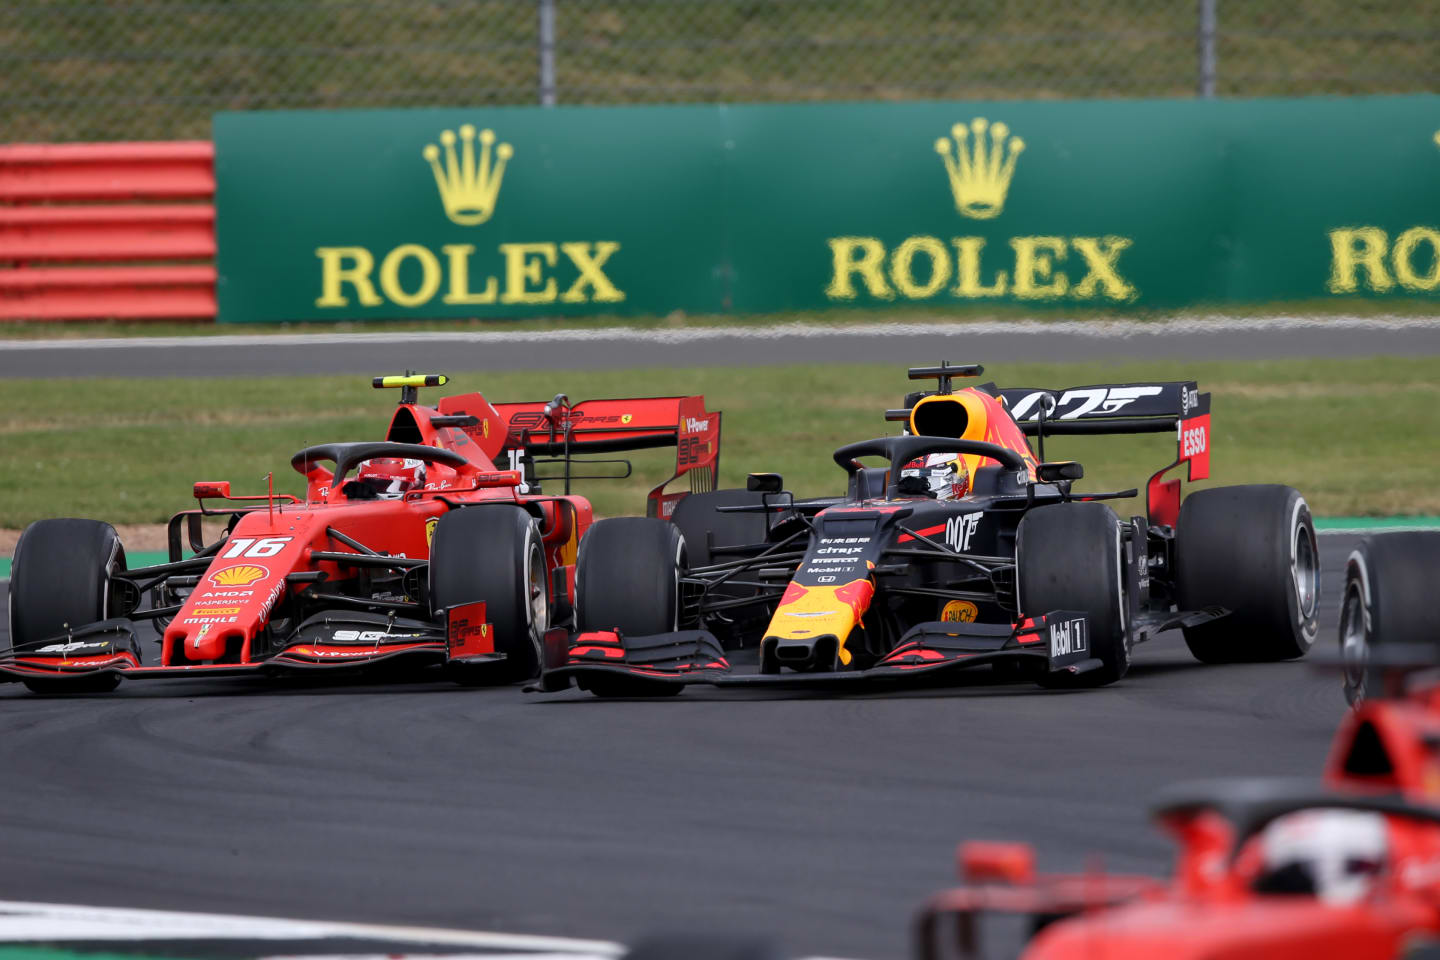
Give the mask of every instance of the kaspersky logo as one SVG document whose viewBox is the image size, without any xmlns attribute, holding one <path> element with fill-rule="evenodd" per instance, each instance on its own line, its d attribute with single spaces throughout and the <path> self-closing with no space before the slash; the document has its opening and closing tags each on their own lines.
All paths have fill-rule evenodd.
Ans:
<svg viewBox="0 0 1440 960">
<path fill-rule="evenodd" d="M 499 237 L 478 233 L 457 237 L 446 222 L 470 229 L 491 222 L 516 151 L 509 142 L 499 142 L 496 132 L 466 123 L 454 130 L 446 129 L 420 148 L 446 219 L 406 224 L 389 251 L 340 244 L 314 248 L 319 267 L 317 309 L 355 314 L 357 308 L 454 312 L 480 306 L 621 303 L 627 296 L 608 273 L 621 249 L 620 242 Z M 512 220 L 523 223 L 530 219 L 522 208 Z M 383 193 L 387 184 L 376 183 L 374 192 Z"/>
<path fill-rule="evenodd" d="M 992 236 L 963 235 L 975 226 L 967 224 L 950 235 L 914 234 L 891 244 L 887 238 L 857 234 L 830 238 L 831 278 L 824 291 L 828 299 L 841 302 L 894 301 L 1061 300 L 1127 302 L 1138 298 L 1138 290 L 1127 280 L 1121 258 L 1133 240 L 1120 236 L 1025 235 L 999 239 Z M 1013 133 L 1008 123 L 978 117 L 951 125 L 950 134 L 929 142 L 942 161 L 945 183 L 955 211 L 967 220 L 996 221 L 1002 218 L 1026 141 Z"/>
<path fill-rule="evenodd" d="M 490 128 L 480 131 L 478 157 L 476 149 L 476 130 L 472 124 L 464 124 L 459 129 L 460 148 L 457 155 L 457 137 L 455 131 L 445 130 L 439 136 L 442 147 L 432 143 L 424 147 L 422 154 L 431 167 L 446 215 L 454 223 L 465 226 L 479 225 L 489 220 L 494 210 L 507 164 L 514 152 L 510 143 L 496 143 L 496 135 Z"/>
<path fill-rule="evenodd" d="M 1001 121 L 989 126 L 985 118 L 974 118 L 968 128 L 961 122 L 952 127 L 953 142 L 944 136 L 936 140 L 935 149 L 944 162 L 956 208 L 963 216 L 979 219 L 992 219 L 1001 213 L 1019 155 L 1024 149 L 1024 141 L 1017 136 L 1006 139 L 1010 132 L 1008 126 Z"/>
</svg>

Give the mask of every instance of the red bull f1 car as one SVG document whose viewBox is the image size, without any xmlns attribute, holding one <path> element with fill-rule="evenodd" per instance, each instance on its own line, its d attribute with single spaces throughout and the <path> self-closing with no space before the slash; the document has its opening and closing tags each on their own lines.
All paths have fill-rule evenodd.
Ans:
<svg viewBox="0 0 1440 960">
<path fill-rule="evenodd" d="M 939 389 L 914 393 L 886 418 L 904 424 L 904 433 L 842 446 L 833 457 L 849 484 L 844 497 L 796 499 L 774 474 L 751 474 L 746 488 L 695 495 L 679 503 L 669 517 L 600 520 L 580 548 L 577 570 L 577 629 L 563 664 L 545 671 L 537 690 L 554 691 L 574 683 L 599 695 L 668 695 L 690 684 L 848 684 L 935 678 L 979 666 L 1057 686 L 1105 685 L 1126 675 L 1134 644 L 1177 627 L 1200 661 L 1277 660 L 1303 656 L 1315 640 L 1318 580 L 1317 548 L 1308 506 L 1295 489 L 1276 485 L 1220 487 L 1192 493 L 1181 503 L 1180 479 L 1164 476 L 1182 465 L 1194 481 L 1209 476 L 1211 399 L 1192 382 L 1106 384 L 1057 389 L 953 386 L 956 379 L 979 376 L 981 366 L 911 368 L 910 379 L 935 379 Z M 1134 497 L 1138 491 L 1079 492 L 1080 463 L 1044 460 L 1044 439 L 1060 435 L 1158 433 L 1177 436 L 1178 457 L 1148 480 L 1146 515 L 1121 518 L 1104 501 Z M 935 456 L 950 463 L 936 482 Z"/>
<path fill-rule="evenodd" d="M 1021 844 L 966 843 L 958 851 L 962 887 L 937 894 L 920 912 L 916 929 L 919 960 L 1019 957 L 1023 960 L 1359 960 L 1435 957 L 1440 947 L 1440 651 L 1424 586 L 1440 574 L 1440 533 L 1380 535 L 1363 542 L 1350 559 L 1340 633 L 1347 692 L 1358 706 L 1343 719 L 1332 743 L 1322 782 L 1250 779 L 1180 785 L 1161 797 L 1155 817 L 1179 847 L 1170 879 L 1100 873 L 1037 875 L 1033 849 Z M 1357 698 L 1357 674 L 1369 690 Z"/>
<path fill-rule="evenodd" d="M 183 511 L 169 521 L 169 562 L 132 570 L 112 526 L 87 519 L 46 519 L 30 524 L 18 541 L 9 586 L 10 649 L 0 653 L 0 677 L 45 693 L 113 689 L 122 678 L 328 671 L 400 662 L 441 666 L 460 682 L 514 681 L 536 676 L 549 641 L 563 646 L 573 608 L 575 557 L 593 521 L 590 503 L 570 490 L 572 479 L 629 475 L 629 461 L 577 456 L 671 445 L 677 448 L 676 472 L 648 496 L 651 515 L 667 514 L 691 491 L 713 491 L 718 473 L 720 418 L 699 396 L 571 402 L 562 394 L 547 402 L 491 403 L 478 393 L 446 397 L 433 407 L 419 404 L 419 388 L 444 385 L 444 375 L 377 377 L 373 386 L 400 389 L 400 402 L 381 441 L 320 444 L 294 453 L 290 465 L 305 477 L 306 495 L 233 496 L 227 481 L 194 484 L 199 509 Z M 215 542 L 204 543 L 204 519 L 224 520 L 226 530 Z M 160 649 L 142 652 L 149 624 L 155 624 Z M 684 477 L 690 488 L 668 493 L 670 482 Z"/>
</svg>

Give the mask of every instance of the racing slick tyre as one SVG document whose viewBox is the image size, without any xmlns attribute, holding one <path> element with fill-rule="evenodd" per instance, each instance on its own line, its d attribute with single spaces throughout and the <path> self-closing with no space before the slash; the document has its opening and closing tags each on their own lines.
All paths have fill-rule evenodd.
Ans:
<svg viewBox="0 0 1440 960">
<path fill-rule="evenodd" d="M 1417 645 L 1416 654 L 1435 654 L 1437 637 L 1429 611 L 1431 599 L 1428 594 L 1440 576 L 1440 532 L 1400 532 L 1369 537 L 1361 541 L 1347 559 L 1346 580 L 1339 617 L 1339 644 L 1344 667 L 1344 688 L 1347 701 L 1353 705 L 1383 692 L 1383 670 L 1370 666 L 1371 653 L 1382 648 L 1389 651 L 1404 645 Z"/>
<path fill-rule="evenodd" d="M 9 637 L 13 648 L 64 634 L 68 625 L 73 628 L 108 619 L 111 602 L 111 576 L 115 571 L 126 569 L 124 550 L 112 525 L 94 520 L 61 518 L 36 521 L 25 529 L 15 547 L 9 590 Z M 106 673 L 80 678 L 58 680 L 26 679 L 23 684 L 33 691 L 43 693 L 72 692 L 103 692 L 112 690 L 121 682 L 118 674 Z"/>
<path fill-rule="evenodd" d="M 1035 508 L 1022 517 L 1016 536 L 1017 596 L 1021 612 L 1034 617 L 1053 610 L 1080 610 L 1087 614 L 1091 656 L 1102 661 L 1102 667 L 1077 675 L 1065 673 L 1046 674 L 1038 680 L 1042 686 L 1062 688 L 1102 686 L 1121 679 L 1129 669 L 1130 659 L 1122 586 L 1122 550 L 1120 524 L 1113 510 L 1101 503 L 1071 502 Z"/>
<path fill-rule="evenodd" d="M 1318 630 L 1319 555 L 1310 511 L 1303 497 L 1292 487 L 1277 485 L 1240 485 L 1203 490 L 1190 494 L 1182 504 L 1175 536 L 1177 599 L 1181 611 L 1197 611 L 1214 606 L 1229 609 L 1229 615 L 1183 630 L 1186 644 L 1197 659 L 1207 663 L 1276 661 L 1301 657 L 1313 646 Z"/>
<path fill-rule="evenodd" d="M 762 505 L 765 493 L 740 489 L 727 489 L 685 496 L 676 506 L 671 521 L 684 537 L 690 564 L 696 567 L 735 558 L 736 554 L 722 554 L 718 557 L 711 555 L 710 546 L 738 546 L 764 543 L 766 536 L 766 516 L 762 513 L 742 513 L 720 512 L 719 507 Z"/>
<path fill-rule="evenodd" d="M 674 524 L 656 519 L 631 517 L 604 519 L 593 524 L 581 540 L 576 567 L 577 623 L 580 632 L 618 630 L 622 636 L 646 636 L 678 630 L 680 619 L 680 576 L 687 563 L 686 539 Z M 589 678 L 584 687 L 597 696 L 666 696 L 681 693 L 681 684 L 648 682 L 639 678 Z"/>
<path fill-rule="evenodd" d="M 738 558 L 744 554 L 711 551 L 711 546 L 728 547 L 762 544 L 767 541 L 767 523 L 765 513 L 722 512 L 721 507 L 760 506 L 766 496 L 763 492 L 740 489 L 725 489 L 685 496 L 675 507 L 671 520 L 684 537 L 689 567 L 693 568 Z M 747 637 L 754 637 L 765 629 L 769 622 L 768 610 L 761 604 L 734 608 L 723 615 L 710 618 L 706 626 L 727 646 L 741 646 Z M 712 589 L 710 596 L 716 599 L 739 599 L 757 596 L 760 588 L 727 583 Z"/>
<path fill-rule="evenodd" d="M 576 568 L 577 621 L 580 632 L 617 630 L 624 636 L 645 636 L 678 630 L 680 614 L 679 577 L 687 562 L 686 540 L 678 528 L 669 522 L 648 518 L 624 517 L 600 520 L 592 525 L 580 543 Z"/>
<path fill-rule="evenodd" d="M 451 670 L 455 681 L 467 684 L 522 681 L 540 674 L 543 638 L 549 626 L 549 576 L 541 539 L 531 516 L 522 509 L 506 505 L 485 505 L 453 510 L 440 518 L 434 530 L 429 563 L 429 589 L 433 613 L 440 618 L 449 607 L 480 601 L 486 602 L 486 618 L 493 632 L 496 651 L 506 655 L 500 670 L 466 666 Z"/>
</svg>

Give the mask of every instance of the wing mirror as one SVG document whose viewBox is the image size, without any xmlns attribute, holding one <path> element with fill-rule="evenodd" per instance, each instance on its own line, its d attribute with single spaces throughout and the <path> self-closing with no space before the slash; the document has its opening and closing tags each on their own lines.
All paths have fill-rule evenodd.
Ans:
<svg viewBox="0 0 1440 960">
<path fill-rule="evenodd" d="M 964 882 L 977 884 L 990 883 L 999 883 L 1019 886 L 1033 884 L 1036 876 L 1036 859 L 1033 847 L 1023 843 L 1010 843 L 971 841 L 962 844 L 957 851 L 958 871 Z"/>
<path fill-rule="evenodd" d="M 1037 476 L 1040 481 L 1050 483 L 1078 480 L 1084 478 L 1084 470 L 1082 465 L 1075 461 L 1055 461 L 1040 464 L 1037 468 Z"/>
<path fill-rule="evenodd" d="M 230 483 L 226 481 L 205 481 L 193 483 L 193 495 L 197 500 L 210 499 L 229 499 L 231 495 Z"/>
<path fill-rule="evenodd" d="M 752 473 L 747 476 L 746 489 L 751 492 L 774 493 L 780 493 L 783 489 L 783 480 L 780 474 L 774 473 Z"/>
<path fill-rule="evenodd" d="M 481 489 L 492 488 L 515 487 L 523 482 L 521 471 L 515 470 L 486 473 L 481 473 L 476 476 L 475 481 L 476 487 Z"/>
</svg>

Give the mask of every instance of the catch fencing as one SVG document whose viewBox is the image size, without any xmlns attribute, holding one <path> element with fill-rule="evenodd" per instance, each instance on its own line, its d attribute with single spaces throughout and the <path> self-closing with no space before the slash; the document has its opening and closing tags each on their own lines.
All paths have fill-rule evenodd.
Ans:
<svg viewBox="0 0 1440 960">
<path fill-rule="evenodd" d="M 1244 0 L 535 0 L 12 0 L 0 6 L 0 140 L 33 142 L 208 138 L 212 112 L 244 109 L 942 99 L 986 100 L 1409 93 L 1440 90 L 1440 19 L 1431 0 Z"/>
</svg>

